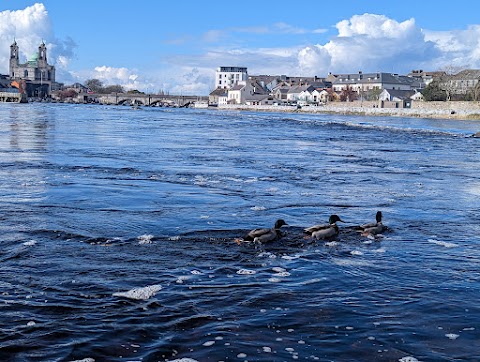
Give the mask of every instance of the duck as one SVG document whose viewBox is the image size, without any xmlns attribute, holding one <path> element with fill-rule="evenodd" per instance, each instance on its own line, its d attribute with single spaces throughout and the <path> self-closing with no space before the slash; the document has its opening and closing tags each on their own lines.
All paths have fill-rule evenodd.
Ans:
<svg viewBox="0 0 480 362">
<path fill-rule="evenodd" d="M 313 238 L 320 239 L 326 239 L 337 236 L 339 232 L 339 229 L 336 223 L 339 222 L 344 222 L 338 215 L 333 214 L 329 218 L 328 224 L 315 225 L 304 229 L 304 232 L 311 235 Z"/>
<path fill-rule="evenodd" d="M 275 223 L 273 228 L 262 228 L 254 229 L 248 232 L 246 236 L 242 239 L 236 239 L 236 243 L 245 242 L 270 242 L 279 239 L 282 235 L 280 231 L 280 227 L 288 225 L 283 219 L 278 219 Z"/>
<path fill-rule="evenodd" d="M 382 219 L 383 216 L 381 211 L 377 211 L 376 216 L 376 222 L 372 223 L 363 224 L 358 227 L 358 231 L 364 236 L 374 236 L 378 234 L 381 234 L 386 228 L 384 224 L 383 226 Z"/>
</svg>

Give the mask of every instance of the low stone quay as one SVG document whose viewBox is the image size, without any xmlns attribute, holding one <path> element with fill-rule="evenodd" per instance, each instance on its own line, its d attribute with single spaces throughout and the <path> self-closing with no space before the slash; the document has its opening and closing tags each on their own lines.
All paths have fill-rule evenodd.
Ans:
<svg viewBox="0 0 480 362">
<path fill-rule="evenodd" d="M 480 120 L 480 102 L 459 102 L 455 101 L 445 102 L 413 102 L 412 108 L 377 108 L 378 102 L 364 102 L 356 101 L 354 102 L 334 102 L 319 106 L 302 106 L 300 109 L 294 106 L 240 105 L 219 105 L 218 109 L 244 110 L 278 112 L 291 112 L 337 114 L 354 115 L 383 116 L 416 117 L 447 119 Z"/>
</svg>

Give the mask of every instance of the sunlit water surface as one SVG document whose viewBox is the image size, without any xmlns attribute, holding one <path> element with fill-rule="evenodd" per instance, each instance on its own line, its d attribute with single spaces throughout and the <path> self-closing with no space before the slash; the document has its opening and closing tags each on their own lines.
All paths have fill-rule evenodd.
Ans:
<svg viewBox="0 0 480 362">
<path fill-rule="evenodd" d="M 290 361 L 480 361 L 480 139 L 465 137 L 480 130 L 480 122 L 393 118 L 174 109 L 35 104 L 21 105 L 0 104 L 0 361 Z M 233 241 L 253 227 L 270 227 L 280 217 L 288 222 L 283 239 L 267 245 L 239 244 Z M 335 240 L 315 241 L 303 236 L 302 227 L 325 222 L 333 212 L 344 219 L 339 236 Z M 379 209 L 389 230 L 374 240 L 359 235 L 352 226 L 372 220 Z"/>
</svg>

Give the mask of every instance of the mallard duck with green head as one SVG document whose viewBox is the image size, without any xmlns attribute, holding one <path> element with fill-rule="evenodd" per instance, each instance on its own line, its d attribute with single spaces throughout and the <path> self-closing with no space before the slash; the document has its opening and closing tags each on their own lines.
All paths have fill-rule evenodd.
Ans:
<svg viewBox="0 0 480 362">
<path fill-rule="evenodd" d="M 262 228 L 254 229 L 250 231 L 246 234 L 244 238 L 234 240 L 238 243 L 243 242 L 261 242 L 261 243 L 274 241 L 279 239 L 282 235 L 280 229 L 282 226 L 289 225 L 282 219 L 278 219 L 275 223 L 273 228 Z"/>
<path fill-rule="evenodd" d="M 314 238 L 319 239 L 326 239 L 334 237 L 338 235 L 339 229 L 336 223 L 339 222 L 344 222 L 338 215 L 332 214 L 329 218 L 328 224 L 324 224 L 316 225 L 304 229 L 304 232 L 310 235 Z"/>
<path fill-rule="evenodd" d="M 383 225 L 382 218 L 383 216 L 381 211 L 377 211 L 376 216 L 376 222 L 372 223 L 363 224 L 358 227 L 358 231 L 362 233 L 363 236 L 374 236 L 380 234 L 387 229 L 385 225 Z"/>
</svg>

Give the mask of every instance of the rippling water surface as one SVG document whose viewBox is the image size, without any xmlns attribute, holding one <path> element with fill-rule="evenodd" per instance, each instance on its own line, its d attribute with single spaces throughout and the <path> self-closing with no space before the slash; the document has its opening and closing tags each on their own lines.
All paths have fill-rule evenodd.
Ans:
<svg viewBox="0 0 480 362">
<path fill-rule="evenodd" d="M 480 361 L 480 140 L 464 137 L 480 130 L 480 122 L 221 111 L 62 105 L 0 105 L 0 361 L 272 361 Z M 280 217 L 288 222 L 283 239 L 267 245 L 239 244 L 233 241 L 253 227 L 270 227 Z M 335 240 L 315 241 L 304 237 L 301 228 L 326 221 L 334 212 L 346 220 Z M 354 225 L 373 220 L 376 210 L 381 210 L 389 230 L 376 240 L 365 238 L 353 230 Z"/>
</svg>

